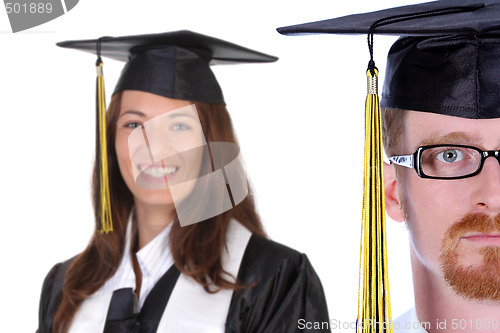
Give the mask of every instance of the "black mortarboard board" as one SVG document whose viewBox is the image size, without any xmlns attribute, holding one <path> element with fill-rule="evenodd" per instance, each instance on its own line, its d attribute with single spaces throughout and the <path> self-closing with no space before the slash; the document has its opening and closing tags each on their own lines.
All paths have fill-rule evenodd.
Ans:
<svg viewBox="0 0 500 333">
<path fill-rule="evenodd" d="M 500 118 L 500 99 L 496 96 L 500 88 L 500 1 L 473 2 L 465 0 L 444 0 L 396 8 L 279 28 L 279 32 L 287 35 L 320 33 L 339 34 L 367 34 L 370 59 L 368 66 L 368 93 L 365 111 L 365 158 L 363 192 L 363 215 L 361 245 L 358 323 L 361 327 L 356 331 L 371 332 L 392 332 L 392 319 L 388 278 L 387 256 L 386 251 L 382 150 L 382 137 L 380 121 L 380 107 L 408 110 L 414 110 L 475 119 L 482 118 Z M 386 34 L 402 36 L 394 44 L 389 52 L 381 104 L 376 90 L 378 73 L 373 60 L 373 34 Z M 385 323 L 382 327 L 373 328 L 373 323 Z"/>
<path fill-rule="evenodd" d="M 218 64 L 272 62 L 277 61 L 276 57 L 265 54 L 219 39 L 186 30 L 162 33 L 117 37 L 104 37 L 100 39 L 68 41 L 60 42 L 58 46 L 90 52 L 97 53 L 97 44 L 100 43 L 100 56 L 127 62 L 116 85 L 114 93 L 125 90 L 135 90 L 144 91 L 171 98 L 212 103 L 224 103 L 222 91 L 214 75 L 209 66 Z"/>
<path fill-rule="evenodd" d="M 475 119 L 500 117 L 500 100 L 497 96 L 500 86 L 500 1 L 441 0 L 427 3 L 406 6 L 362 14 L 353 15 L 327 20 L 279 28 L 280 33 L 289 35 L 318 33 L 347 34 L 371 33 L 403 36 L 392 47 L 389 52 L 381 101 L 381 106 L 387 108 L 415 110 Z"/>
<path fill-rule="evenodd" d="M 126 62 L 114 91 L 115 93 L 125 90 L 135 90 L 147 92 L 170 98 L 199 102 L 216 103 L 225 104 L 222 91 L 209 65 L 217 64 L 274 62 L 278 58 L 219 39 L 186 30 L 172 32 L 118 37 L 102 37 L 98 39 L 59 42 L 58 46 L 90 52 L 97 55 L 96 124 L 96 163 L 98 171 L 97 184 L 98 201 L 96 205 L 96 221 L 98 230 L 105 234 L 113 230 L 111 211 L 107 159 L 107 146 L 105 112 L 106 108 L 101 56 Z"/>
</svg>

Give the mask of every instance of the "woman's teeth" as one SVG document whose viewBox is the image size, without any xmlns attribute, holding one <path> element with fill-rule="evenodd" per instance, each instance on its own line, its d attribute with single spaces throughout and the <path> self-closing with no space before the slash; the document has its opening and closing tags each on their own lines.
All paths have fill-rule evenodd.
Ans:
<svg viewBox="0 0 500 333">
<path fill-rule="evenodd" d="M 150 166 L 143 170 L 141 169 L 143 168 L 139 167 L 139 170 L 150 176 L 159 178 L 162 177 L 172 174 L 178 171 L 179 167 L 175 166 L 169 167 L 165 167 L 165 168 L 161 166 L 156 167 Z"/>
</svg>

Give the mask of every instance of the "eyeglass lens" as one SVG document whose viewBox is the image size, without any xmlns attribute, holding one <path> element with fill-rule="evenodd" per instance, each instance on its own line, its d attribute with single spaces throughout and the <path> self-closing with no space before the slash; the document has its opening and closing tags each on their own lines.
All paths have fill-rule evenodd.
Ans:
<svg viewBox="0 0 500 333">
<path fill-rule="evenodd" d="M 433 177 L 460 177 L 475 173 L 481 166 L 481 152 L 472 148 L 452 146 L 442 146 L 440 147 L 435 147 L 425 148 L 421 153 L 421 161 L 422 171 L 425 175 Z"/>
</svg>

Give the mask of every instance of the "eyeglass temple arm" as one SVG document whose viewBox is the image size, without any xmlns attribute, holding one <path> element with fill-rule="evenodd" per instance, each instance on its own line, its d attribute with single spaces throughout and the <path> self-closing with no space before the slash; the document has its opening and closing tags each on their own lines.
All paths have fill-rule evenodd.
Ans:
<svg viewBox="0 0 500 333">
<path fill-rule="evenodd" d="M 413 163 L 413 155 L 401 155 L 399 156 L 393 156 L 389 158 L 390 162 L 395 164 L 409 168 L 414 168 Z"/>
</svg>

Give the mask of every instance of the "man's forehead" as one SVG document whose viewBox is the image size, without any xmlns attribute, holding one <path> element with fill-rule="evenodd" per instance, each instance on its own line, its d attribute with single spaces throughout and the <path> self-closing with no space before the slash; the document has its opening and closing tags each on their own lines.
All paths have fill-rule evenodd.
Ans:
<svg viewBox="0 0 500 333">
<path fill-rule="evenodd" d="M 403 135 L 406 142 L 405 146 L 414 150 L 419 146 L 435 144 L 467 144 L 476 146 L 487 149 L 500 149 L 500 118 L 490 119 L 471 119 L 426 112 L 412 111 L 408 111 L 405 121 Z"/>
</svg>

